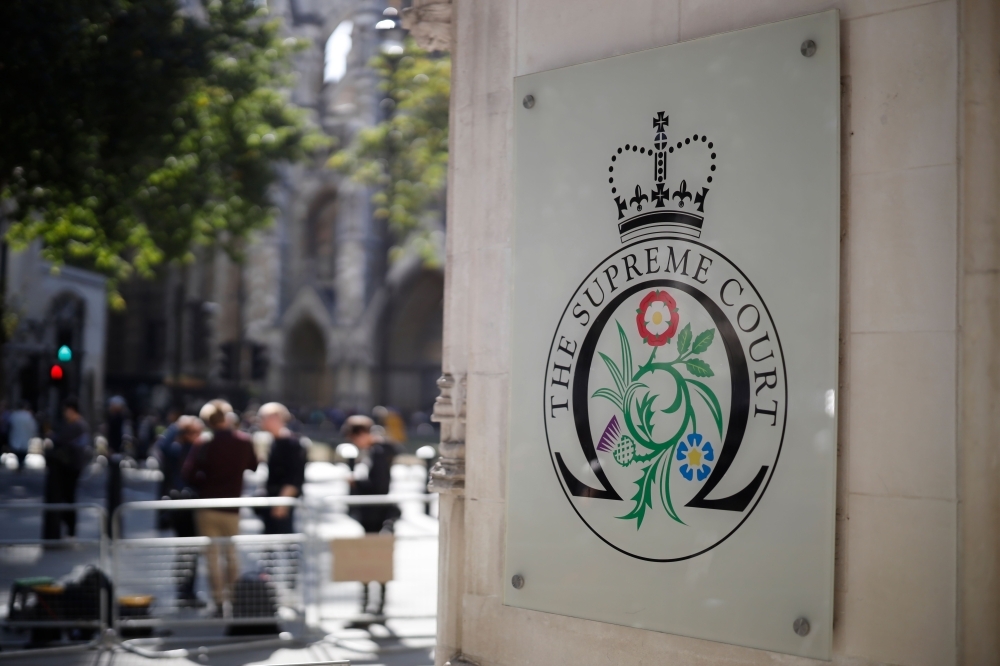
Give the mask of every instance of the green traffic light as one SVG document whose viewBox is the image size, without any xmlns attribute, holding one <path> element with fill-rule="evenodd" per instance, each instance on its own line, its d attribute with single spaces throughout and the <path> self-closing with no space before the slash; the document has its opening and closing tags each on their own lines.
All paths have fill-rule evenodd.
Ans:
<svg viewBox="0 0 1000 666">
<path fill-rule="evenodd" d="M 58 360 L 62 362 L 68 362 L 72 360 L 72 351 L 69 346 L 63 345 L 58 349 L 57 356 Z"/>
</svg>

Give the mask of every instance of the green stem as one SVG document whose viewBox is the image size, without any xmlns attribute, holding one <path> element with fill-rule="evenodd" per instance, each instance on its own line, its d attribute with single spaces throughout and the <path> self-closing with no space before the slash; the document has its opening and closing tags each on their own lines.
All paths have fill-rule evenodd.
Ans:
<svg viewBox="0 0 1000 666">
<path fill-rule="evenodd" d="M 691 409 L 687 405 L 685 409 L 685 416 L 680 428 L 673 437 L 661 443 L 655 442 L 640 435 L 636 428 L 631 415 L 631 405 L 628 409 L 624 411 L 624 417 L 627 429 L 634 439 L 644 447 L 652 451 L 662 451 L 676 444 L 683 435 L 691 416 Z M 683 391 L 683 379 L 677 371 L 671 369 L 670 372 L 674 375 L 676 380 L 679 380 L 678 391 Z M 690 399 L 687 395 L 688 403 L 690 403 Z"/>
<path fill-rule="evenodd" d="M 691 411 L 692 432 L 698 432 L 697 424 L 696 419 L 696 414 L 693 406 L 693 402 L 690 397 L 690 393 L 686 381 L 684 384 L 684 390 L 686 401 L 686 408 Z"/>
<path fill-rule="evenodd" d="M 649 358 L 646 363 L 641 366 L 640 367 L 635 376 L 631 377 L 633 382 L 637 381 L 642 372 L 644 368 L 652 363 L 656 355 L 657 347 L 653 347 L 652 351 Z"/>
<path fill-rule="evenodd" d="M 659 450 L 655 450 L 647 454 L 637 455 L 639 454 L 633 455 L 633 461 L 636 463 L 643 463 L 652 460 L 664 452 Z"/>
<path fill-rule="evenodd" d="M 672 500 L 670 496 L 669 482 L 670 478 L 670 472 L 672 468 L 673 454 L 673 448 L 667 451 L 668 462 L 662 474 L 661 489 L 661 502 L 665 496 L 666 503 L 664 507 L 670 517 L 681 524 L 686 524 L 679 517 L 672 504 Z"/>
</svg>

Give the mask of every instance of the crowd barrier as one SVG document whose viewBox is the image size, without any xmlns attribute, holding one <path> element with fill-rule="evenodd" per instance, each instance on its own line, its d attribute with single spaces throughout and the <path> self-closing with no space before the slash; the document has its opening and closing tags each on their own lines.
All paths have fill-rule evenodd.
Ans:
<svg viewBox="0 0 1000 666">
<path fill-rule="evenodd" d="M 397 547 L 407 547 L 411 550 L 420 542 L 435 543 L 429 564 L 436 568 L 436 553 L 437 531 L 421 531 L 411 527 L 405 531 L 398 529 L 393 534 L 367 535 L 363 538 L 342 537 L 324 538 L 320 535 L 314 535 L 318 547 L 312 552 L 317 572 L 317 598 L 325 602 L 318 607 L 326 611 L 314 616 L 314 621 L 344 621 L 362 624 L 381 618 L 362 613 L 344 599 L 343 583 L 366 581 L 413 587 L 421 583 L 420 563 L 414 563 L 394 555 Z M 435 494 L 395 493 L 387 495 L 329 495 L 309 498 L 310 515 L 317 525 L 322 525 L 330 513 L 347 513 L 351 507 L 389 505 L 401 506 L 410 503 L 432 504 L 439 499 Z M 419 611 L 409 608 L 391 613 L 391 619 L 427 619 L 435 617 L 434 609 Z M 436 596 L 436 589 L 429 589 L 426 594 Z M 338 599 L 344 603 L 329 603 Z"/>
<path fill-rule="evenodd" d="M 0 505 L 0 525 L 14 525 L 3 512 L 36 512 L 33 526 L 39 513 L 63 511 L 92 514 L 93 519 L 85 521 L 87 535 L 60 541 L 32 538 L 16 529 L 0 529 L 12 538 L 0 539 L 0 585 L 11 590 L 2 627 L 8 642 L 27 648 L 93 647 L 110 635 L 135 651 L 158 635 L 222 626 L 233 642 L 259 636 L 303 637 L 325 620 L 349 620 L 358 613 L 325 614 L 320 610 L 333 594 L 331 586 L 346 580 L 394 581 L 392 550 L 396 541 L 437 539 L 436 530 L 362 538 L 324 536 L 323 523 L 334 513 L 345 513 L 350 507 L 436 501 L 436 495 L 393 494 L 381 496 L 328 496 L 307 498 L 247 498 L 216 500 L 172 500 L 129 502 L 119 505 L 109 522 L 102 507 L 91 504 L 62 505 L 34 503 Z M 232 536 L 163 536 L 157 527 L 197 523 L 199 511 L 242 510 L 244 519 L 277 507 L 293 509 L 298 531 L 288 534 L 236 534 Z M 208 561 L 217 561 L 224 603 L 217 607 L 209 582 Z M 389 570 L 356 569 L 356 564 L 388 563 Z M 9 654 L 11 645 L 0 646 L 0 658 Z M 182 534 L 196 533 L 183 527 L 176 530 Z M 7 567 L 21 557 L 22 565 Z"/>
<path fill-rule="evenodd" d="M 11 502 L 0 506 L 0 589 L 7 592 L 0 642 L 0 650 L 8 650 L 12 647 L 24 647 L 89 645 L 97 641 L 110 622 L 109 545 L 106 530 L 106 513 L 99 505 L 82 503 L 66 504 L 31 502 Z M 61 539 L 41 538 L 46 524 L 57 534 L 72 525 L 75 536 Z"/>
<path fill-rule="evenodd" d="M 240 515 L 230 511 L 245 508 L 269 512 L 273 507 L 286 507 L 300 513 L 308 509 L 297 499 L 280 498 L 163 500 L 124 503 L 116 510 L 112 538 L 112 577 L 117 588 L 112 613 L 114 629 L 123 637 L 152 635 L 154 628 L 162 626 L 227 626 L 233 634 L 299 629 L 304 624 L 307 585 L 301 578 L 309 575 L 307 539 L 304 533 L 276 534 L 236 534 L 232 536 L 129 536 L 131 524 L 153 525 L 160 518 L 152 513 L 165 513 L 167 525 L 187 524 L 179 532 L 195 533 L 206 511 L 215 515 L 209 523 L 224 522 L 227 515 L 237 522 Z M 195 590 L 200 565 L 208 569 L 210 590 Z M 130 520 L 143 513 L 148 514 L 145 521 Z M 202 606 L 209 598 L 214 602 Z"/>
</svg>

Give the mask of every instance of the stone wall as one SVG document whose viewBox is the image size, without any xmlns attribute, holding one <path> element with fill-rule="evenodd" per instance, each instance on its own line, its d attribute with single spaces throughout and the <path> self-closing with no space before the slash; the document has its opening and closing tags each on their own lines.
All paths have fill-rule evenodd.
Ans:
<svg viewBox="0 0 1000 666">
<path fill-rule="evenodd" d="M 810 660 L 502 606 L 509 369 L 509 314 L 513 180 L 512 171 L 513 77 L 838 7 L 842 22 L 842 313 L 834 664 L 1000 664 L 1000 577 L 998 573 L 998 376 L 998 220 L 1000 75 L 997 70 L 1000 20 L 996 3 L 989 0 L 784 0 L 521 0 L 456 0 L 450 13 L 454 59 L 444 355 L 449 392 L 460 391 L 466 428 L 438 473 L 443 490 L 438 664 L 460 657 L 479 664 L 807 664 Z M 456 419 L 454 405 L 441 405 L 441 419 Z M 465 484 L 447 482 L 448 466 Z"/>
</svg>

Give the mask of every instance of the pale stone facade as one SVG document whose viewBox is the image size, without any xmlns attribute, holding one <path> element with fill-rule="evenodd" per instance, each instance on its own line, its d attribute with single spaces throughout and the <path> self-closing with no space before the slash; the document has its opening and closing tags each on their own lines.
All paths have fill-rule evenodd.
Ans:
<svg viewBox="0 0 1000 666">
<path fill-rule="evenodd" d="M 833 663 L 929 666 L 1000 664 L 1000 491 L 997 484 L 1000 416 L 1000 258 L 1000 6 L 990 0 L 636 0 L 568 2 L 564 0 L 456 0 L 451 7 L 453 70 L 452 137 L 442 398 L 437 411 L 452 437 L 433 481 L 442 494 L 437 663 L 518 664 L 808 664 L 806 659 L 507 607 L 502 604 L 509 371 L 509 320 L 512 208 L 513 77 L 834 8 L 841 10 L 842 156 L 841 390 Z"/>
<path fill-rule="evenodd" d="M 123 340 L 132 340 L 137 353 L 116 355 L 109 361 L 109 387 L 126 395 L 133 410 L 167 406 L 148 399 L 161 381 L 174 389 L 173 402 L 181 406 L 220 393 L 239 403 L 276 399 L 301 408 L 368 409 L 381 402 L 407 413 L 431 408 L 440 368 L 442 272 L 427 268 L 414 256 L 390 262 L 387 254 L 394 241 L 384 223 L 372 215 L 371 191 L 325 165 L 329 151 L 304 164 L 278 165 L 279 177 L 270 194 L 279 212 L 275 225 L 249 238 L 242 267 L 220 251 L 202 252 L 191 265 L 170 267 L 154 289 L 139 279 L 124 287 L 130 310 L 113 316 L 108 345 L 120 349 Z M 273 0 L 268 3 L 269 16 L 282 20 L 282 34 L 304 40 L 310 46 L 295 56 L 292 98 L 333 141 L 331 151 L 347 145 L 359 129 L 376 124 L 386 116 L 379 77 L 368 64 L 390 38 L 399 39 L 401 30 L 376 29 L 378 21 L 392 20 L 400 3 L 383 0 Z M 326 77 L 328 42 L 339 26 L 350 39 L 339 78 Z M 145 331 L 160 328 L 162 335 L 146 336 Z M 228 350 L 236 362 L 223 360 Z"/>
</svg>

